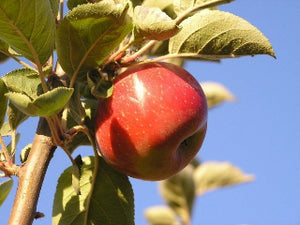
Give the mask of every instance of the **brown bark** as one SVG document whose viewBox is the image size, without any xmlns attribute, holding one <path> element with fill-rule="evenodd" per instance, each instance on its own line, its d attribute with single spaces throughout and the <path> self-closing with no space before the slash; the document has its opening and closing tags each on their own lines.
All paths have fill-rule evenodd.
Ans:
<svg viewBox="0 0 300 225">
<path fill-rule="evenodd" d="M 19 174 L 19 181 L 17 191 L 9 220 L 8 225 L 31 225 L 33 221 L 36 216 L 36 208 L 41 188 L 47 168 L 55 150 L 56 146 L 54 145 L 48 125 L 45 119 L 41 118 L 34 139 L 30 153 L 26 162 L 20 169 Z"/>
</svg>

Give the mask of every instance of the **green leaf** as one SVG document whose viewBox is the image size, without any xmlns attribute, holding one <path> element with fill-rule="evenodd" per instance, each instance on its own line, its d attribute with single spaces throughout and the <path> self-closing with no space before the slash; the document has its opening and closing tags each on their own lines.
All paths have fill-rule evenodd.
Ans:
<svg viewBox="0 0 300 225">
<path fill-rule="evenodd" d="M 211 108 L 219 105 L 225 101 L 235 101 L 235 96 L 225 87 L 222 84 L 214 82 L 201 82 L 200 84 L 205 94 L 207 102 L 208 108 Z"/>
<path fill-rule="evenodd" d="M 163 40 L 168 39 L 173 36 L 179 31 L 179 27 L 176 25 L 176 21 L 171 19 L 170 17 L 159 8 L 142 6 L 135 6 L 133 16 L 133 21 L 135 26 L 135 30 L 137 38 L 141 37 L 145 39 L 152 40 Z"/>
<path fill-rule="evenodd" d="M 42 93 L 41 81 L 40 80 L 36 71 L 29 69 L 25 68 L 27 69 L 19 69 L 12 71 L 11 72 L 7 74 L 2 78 L 7 87 L 11 92 L 15 92 L 24 94 L 31 98 L 35 98 L 39 96 L 38 95 Z"/>
<path fill-rule="evenodd" d="M 70 99 L 72 95 L 74 90 L 73 88 L 58 87 L 46 93 L 39 96 L 33 102 L 34 105 L 39 109 L 38 112 L 38 116 L 51 116 L 58 113 L 67 103 Z"/>
<path fill-rule="evenodd" d="M 95 164 L 94 157 L 83 158 L 83 164 L 81 170 L 81 176 L 80 183 L 81 195 L 76 195 L 76 194 L 72 186 L 72 168 L 70 167 L 63 172 L 59 179 L 55 195 L 53 207 L 53 216 L 52 225 L 69 225 L 71 220 L 73 225 L 85 225 L 90 224 L 105 225 L 109 224 L 124 225 L 130 225 L 134 224 L 134 207 L 133 192 L 128 177 L 116 171 L 107 165 L 102 158 L 99 158 L 99 166 L 97 172 L 94 171 Z M 95 176 L 95 183 L 92 182 L 93 176 Z"/>
<path fill-rule="evenodd" d="M 238 168 L 234 166 L 227 162 L 207 162 L 202 164 L 197 167 L 194 173 L 194 178 L 196 186 L 196 194 L 201 195 L 205 192 L 225 187 L 243 183 L 253 181 L 255 176 L 245 174 Z"/>
<path fill-rule="evenodd" d="M 0 132 L 1 136 L 10 136 L 12 133 L 12 131 L 10 127 L 8 122 L 5 122 L 0 129 Z"/>
<path fill-rule="evenodd" d="M 105 0 L 98 3 L 81 5 L 70 11 L 60 24 L 58 28 L 56 38 L 57 54 L 62 67 L 70 77 L 75 73 L 78 73 L 89 70 L 96 67 L 102 63 L 131 31 L 132 29 L 132 23 L 130 18 L 127 14 L 127 5 L 116 4 L 111 0 Z"/>
<path fill-rule="evenodd" d="M 50 2 L 50 3 L 53 13 L 54 18 L 56 18 L 58 15 L 59 8 L 59 4 L 60 0 L 49 0 Z"/>
<path fill-rule="evenodd" d="M 94 97 L 99 98 L 107 98 L 111 96 L 113 92 L 113 85 L 112 81 L 101 78 L 101 75 L 95 70 L 93 70 L 89 72 L 87 76 L 87 82 L 91 90 L 91 93 Z"/>
<path fill-rule="evenodd" d="M 80 195 L 80 184 L 81 172 L 82 164 L 83 164 L 81 156 L 80 155 L 76 157 L 75 162 L 72 166 L 72 185 L 76 194 L 76 195 Z"/>
<path fill-rule="evenodd" d="M 28 119 L 28 116 L 21 111 L 13 105 L 14 104 L 9 103 L 7 112 L 8 118 L 8 123 L 10 127 L 12 130 L 16 130 L 19 125 L 27 119 Z"/>
<path fill-rule="evenodd" d="M 20 158 L 21 163 L 24 163 L 27 159 L 32 146 L 31 142 L 30 144 L 26 145 L 21 151 Z"/>
<path fill-rule="evenodd" d="M 6 113 L 7 105 L 7 97 L 5 95 L 8 91 L 8 90 L 5 84 L 1 78 L 0 81 L 0 128 L 1 128 L 4 122 L 5 117 Z"/>
<path fill-rule="evenodd" d="M 67 2 L 67 6 L 69 9 L 70 10 L 71 10 L 79 5 L 86 4 L 87 4 L 87 1 L 85 0 L 68 0 Z"/>
<path fill-rule="evenodd" d="M 9 46 L 4 42 L 0 40 L 0 63 L 2 63 L 6 61 L 9 57 L 8 54 L 7 56 Z"/>
<path fill-rule="evenodd" d="M 87 99 L 82 102 L 82 105 L 85 112 L 84 123 L 84 124 L 89 130 L 92 136 L 94 136 L 94 129 L 95 131 L 94 125 L 95 127 L 94 121 L 96 110 L 97 104 L 97 100 L 95 99 Z M 80 132 L 79 132 L 72 138 L 71 142 L 67 143 L 68 150 L 72 153 L 78 146 L 87 145 L 91 145 L 90 141 L 84 133 Z M 75 121 L 74 115 L 74 111 L 71 111 L 68 116 L 68 127 L 70 128 L 74 126 L 79 124 L 79 123 Z"/>
<path fill-rule="evenodd" d="M 10 179 L 5 181 L 1 183 L 0 184 L 0 194 L 1 192 L 0 199 L 0 206 L 1 206 L 7 197 L 13 186 L 13 179 Z"/>
<path fill-rule="evenodd" d="M 190 8 L 194 8 L 193 7 L 195 3 L 195 0 L 174 0 L 173 2 L 174 6 L 174 10 L 177 15 L 179 15 L 183 12 Z"/>
<path fill-rule="evenodd" d="M 164 206 L 152 206 L 154 207 L 147 208 L 144 213 L 144 214 L 150 225 L 179 225 L 179 224 L 176 220 L 176 215 L 172 209 L 168 207 Z"/>
<path fill-rule="evenodd" d="M 24 94 L 13 92 L 5 94 L 13 104 L 20 110 L 24 113 L 29 116 L 37 116 L 44 117 L 51 116 L 56 114 L 64 107 L 71 97 L 73 90 L 72 88 L 58 87 L 54 89 L 37 97 L 36 99 L 32 99 Z"/>
<path fill-rule="evenodd" d="M 214 10 L 203 10 L 186 19 L 180 24 L 182 27 L 181 31 L 176 35 L 170 39 L 169 46 L 169 52 L 173 54 L 182 53 L 190 53 L 197 54 L 202 58 L 213 60 L 224 58 L 248 55 L 265 54 L 275 57 L 274 52 L 270 43 L 266 37 L 255 27 L 243 19 L 230 13 Z"/>
<path fill-rule="evenodd" d="M 195 185 L 193 177 L 194 166 L 189 165 L 177 174 L 170 178 L 160 182 L 160 192 L 162 196 L 166 202 L 176 213 L 186 224 L 189 220 L 190 222 L 191 214 L 195 197 Z"/>
<path fill-rule="evenodd" d="M 19 53 L 36 64 L 41 65 L 47 61 L 54 48 L 55 21 L 50 3 L 49 1 L 31 0 L 0 0 L 0 39 L 4 41 Z"/>
</svg>

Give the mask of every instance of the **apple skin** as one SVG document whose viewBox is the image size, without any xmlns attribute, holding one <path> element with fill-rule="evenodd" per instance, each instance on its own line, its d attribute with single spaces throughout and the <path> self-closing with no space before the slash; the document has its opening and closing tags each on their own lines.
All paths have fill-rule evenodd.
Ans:
<svg viewBox="0 0 300 225">
<path fill-rule="evenodd" d="M 106 162 L 118 170 L 132 177 L 145 180 L 162 180 L 174 175 L 182 169 L 195 157 L 201 146 L 205 136 L 207 124 L 207 104 L 205 96 L 200 85 L 194 77 L 182 68 L 172 64 L 159 62 L 161 63 L 148 63 L 136 65 L 129 68 L 114 80 L 114 90 L 112 96 L 108 98 L 99 100 L 97 108 L 95 121 L 96 123 L 95 129 L 96 141 L 101 153 Z"/>
</svg>

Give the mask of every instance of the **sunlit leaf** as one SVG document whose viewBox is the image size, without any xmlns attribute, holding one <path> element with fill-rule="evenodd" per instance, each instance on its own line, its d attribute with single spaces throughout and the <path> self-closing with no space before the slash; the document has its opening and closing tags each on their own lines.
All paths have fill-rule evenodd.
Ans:
<svg viewBox="0 0 300 225">
<path fill-rule="evenodd" d="M 0 184 L 0 206 L 1 206 L 7 197 L 11 190 L 13 186 L 13 179 L 10 179 L 5 181 L 1 183 Z"/>
<path fill-rule="evenodd" d="M 48 92 L 38 96 L 36 99 L 32 99 L 26 95 L 21 93 L 11 92 L 6 94 L 10 101 L 20 110 L 24 113 L 29 116 L 39 116 L 44 117 L 51 116 L 58 113 L 66 104 L 70 99 L 74 89 L 62 87 L 58 87 Z"/>
<path fill-rule="evenodd" d="M 151 40 L 164 40 L 169 38 L 175 35 L 179 31 L 179 27 L 177 26 L 175 21 L 173 20 L 165 13 L 158 8 L 152 7 L 140 6 L 136 6 L 134 9 L 133 20 L 135 27 L 136 36 Z"/>
<path fill-rule="evenodd" d="M 176 13 L 175 15 L 174 9 L 173 0 L 166 0 L 162 1 L 152 0 L 144 0 L 142 4 L 143 6 L 152 7 L 156 7 L 160 9 L 173 19 L 176 18 Z"/>
<path fill-rule="evenodd" d="M 175 0 L 173 1 L 174 6 L 174 10 L 177 15 L 181 15 L 180 14 L 188 9 L 193 7 L 195 3 L 195 0 Z"/>
<path fill-rule="evenodd" d="M 190 220 L 192 210 L 195 197 L 195 185 L 193 177 L 193 173 L 194 169 L 192 165 L 189 165 L 177 174 L 170 178 L 160 182 L 160 192 L 162 196 L 168 205 L 175 211 L 177 215 L 181 217 L 182 221 L 186 222 Z"/>
<path fill-rule="evenodd" d="M 147 208 L 144 213 L 145 216 L 150 225 L 179 225 L 179 224 L 176 220 L 176 215 L 172 209 L 168 207 L 164 206 L 152 206 L 154 207 Z"/>
<path fill-rule="evenodd" d="M 31 142 L 30 144 L 26 145 L 21 151 L 20 158 L 21 163 L 24 163 L 27 159 L 32 146 Z"/>
<path fill-rule="evenodd" d="M 195 169 L 194 176 L 196 187 L 196 191 L 198 195 L 201 195 L 205 192 L 225 187 L 243 183 L 253 181 L 254 177 L 253 175 L 244 174 L 240 169 L 234 166 L 227 162 L 207 162 L 202 164 Z"/>
<path fill-rule="evenodd" d="M 1 136 L 10 136 L 12 133 L 12 131 L 8 123 L 9 122 L 5 122 L 0 129 L 0 132 Z"/>
<path fill-rule="evenodd" d="M 208 108 L 211 108 L 220 104 L 224 102 L 225 101 L 235 101 L 235 96 L 225 87 L 221 84 L 216 82 L 201 82 L 200 84 L 205 94 L 207 100 Z"/>
<path fill-rule="evenodd" d="M 0 39 L 4 41 L 12 47 L 13 49 L 38 65 L 44 64 L 52 53 L 54 48 L 55 20 L 51 9 L 51 5 L 49 1 L 31 0 L 0 0 Z"/>
<path fill-rule="evenodd" d="M 70 77 L 74 74 L 94 68 L 101 64 L 112 52 L 117 47 L 127 34 L 131 33 L 132 27 L 132 23 L 130 18 L 127 14 L 127 5 L 117 4 L 112 1 L 105 0 L 98 3 L 81 5 L 71 10 L 61 22 L 58 28 L 56 38 L 56 42 L 58 57 L 62 67 Z"/>
<path fill-rule="evenodd" d="M 7 106 L 7 97 L 5 95 L 8 91 L 8 90 L 5 84 L 1 78 L 0 81 L 0 128 L 1 128 L 4 122 Z"/>
<path fill-rule="evenodd" d="M 53 211 L 53 216 L 52 225 L 70 225 L 71 220 L 73 225 L 103 224 L 134 225 L 134 209 L 133 192 L 127 176 L 124 175 L 112 169 L 100 157 L 98 171 L 95 173 L 94 169 L 95 165 L 93 157 L 83 158 L 83 164 L 81 170 L 80 186 L 81 194 L 77 196 L 72 185 L 72 168 L 70 167 L 63 172 L 59 179 L 54 200 Z M 92 183 L 93 176 L 96 176 L 96 182 Z"/>
<path fill-rule="evenodd" d="M 169 52 L 174 54 L 179 53 L 189 53 L 198 54 L 200 57 L 213 60 L 224 58 L 248 55 L 264 54 L 268 54 L 274 57 L 274 52 L 270 43 L 266 37 L 255 27 L 243 19 L 230 13 L 214 10 L 203 10 L 186 19 L 180 24 L 182 27 L 181 31 L 176 35 L 170 39 L 169 46 Z"/>
<path fill-rule="evenodd" d="M 41 82 L 36 71 L 28 69 L 18 69 L 13 71 L 12 71 L 4 76 L 2 78 L 7 87 L 11 92 L 15 92 L 25 94 L 29 97 L 32 98 L 36 98 L 39 94 L 43 93 L 42 92 Z"/>
</svg>

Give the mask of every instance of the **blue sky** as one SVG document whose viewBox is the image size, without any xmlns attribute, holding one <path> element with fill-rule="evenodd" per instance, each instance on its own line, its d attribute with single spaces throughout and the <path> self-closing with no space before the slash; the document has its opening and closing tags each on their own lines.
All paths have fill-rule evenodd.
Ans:
<svg viewBox="0 0 300 225">
<path fill-rule="evenodd" d="M 239 100 L 234 103 L 227 103 L 209 112 L 208 131 L 205 142 L 198 156 L 203 161 L 228 161 L 239 167 L 245 172 L 257 176 L 254 182 L 227 188 L 208 193 L 197 199 L 193 216 L 193 225 L 300 225 L 300 134 L 300 106 L 299 102 L 300 94 L 299 54 L 300 26 L 299 22 L 300 8 L 300 2 L 296 0 L 277 1 L 265 0 L 236 0 L 230 4 L 222 6 L 222 10 L 231 12 L 247 20 L 262 31 L 270 40 L 277 56 L 276 60 L 268 56 L 258 56 L 224 60 L 221 64 L 192 62 L 188 63 L 186 67 L 199 81 L 216 81 L 225 85 Z M 59 149 L 51 162 L 41 194 L 38 209 L 46 214 L 45 218 L 35 222 L 34 224 L 51 224 L 51 208 L 57 179 L 62 171 L 69 165 L 60 162 L 69 162 L 66 156 Z M 136 214 L 136 225 L 147 225 L 142 213 L 147 207 L 164 204 L 158 193 L 157 183 L 131 179 L 135 192 Z M 36 122 L 31 120 L 24 123 L 20 131 L 22 135 L 19 146 L 25 146 L 32 138 L 31 133 L 35 128 Z M 11 194 L 7 201 L 0 209 L 0 224 L 6 224 L 13 197 Z M 12 69 L 13 64 L 0 64 L 0 70 L 1 76 Z M 92 149 L 84 148 L 76 153 L 84 153 Z"/>
</svg>

